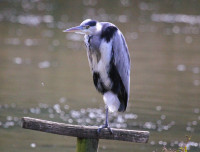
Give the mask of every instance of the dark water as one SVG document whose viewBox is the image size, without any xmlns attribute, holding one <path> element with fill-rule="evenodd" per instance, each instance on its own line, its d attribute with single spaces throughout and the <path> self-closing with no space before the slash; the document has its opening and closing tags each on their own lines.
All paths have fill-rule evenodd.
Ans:
<svg viewBox="0 0 200 152">
<path fill-rule="evenodd" d="M 160 152 L 164 146 L 168 148 L 177 149 L 185 140 L 185 135 L 191 135 L 190 152 L 200 152 L 200 146 L 200 44 L 200 2 L 194 0 L 188 1 L 184 0 L 164 1 L 136 1 L 124 0 L 94 1 L 90 0 L 76 1 L 61 1 L 15 0 L 0 0 L 0 7 L 0 121 L 0 152 L 55 151 L 75 151 L 76 138 L 54 135 L 21 129 L 20 124 L 20 117 L 29 116 L 55 121 L 75 124 L 96 125 L 102 124 L 104 119 L 104 104 L 101 95 L 95 90 L 90 73 L 82 36 L 75 34 L 64 34 L 62 30 L 79 24 L 86 18 L 112 22 L 118 26 L 124 34 L 129 47 L 132 62 L 130 99 L 127 111 L 123 113 L 115 113 L 110 115 L 111 127 L 146 130 L 151 132 L 149 144 L 139 144 L 115 141 L 100 140 L 99 151 L 111 152 L 116 151 L 141 151 L 148 152 L 153 151 Z"/>
</svg>

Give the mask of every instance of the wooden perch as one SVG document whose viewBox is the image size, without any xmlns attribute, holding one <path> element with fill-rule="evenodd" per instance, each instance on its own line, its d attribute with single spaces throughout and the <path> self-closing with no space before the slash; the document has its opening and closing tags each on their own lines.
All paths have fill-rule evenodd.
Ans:
<svg viewBox="0 0 200 152">
<path fill-rule="evenodd" d="M 99 135 L 97 132 L 98 127 L 96 126 L 88 126 L 72 125 L 68 124 L 60 123 L 44 120 L 26 117 L 22 118 L 22 127 L 26 129 L 30 129 L 40 131 L 45 132 L 62 135 L 78 137 L 79 138 L 101 139 L 118 140 L 133 142 L 142 143 L 148 143 L 149 133 L 148 131 L 140 131 L 132 130 L 118 129 L 112 128 L 113 132 L 113 134 L 112 134 L 106 129 L 102 129 Z"/>
<path fill-rule="evenodd" d="M 26 117 L 22 117 L 22 127 L 26 129 L 30 129 L 44 132 L 62 135 L 77 137 L 77 145 L 76 152 L 97 152 L 98 150 L 98 143 L 99 139 L 119 140 L 124 141 L 134 142 L 141 143 L 148 143 L 149 133 L 148 131 L 124 130 L 126 129 L 116 129 L 112 128 L 113 133 L 112 134 L 107 130 L 109 129 L 102 129 L 99 135 L 97 132 L 98 127 L 96 126 L 88 126 L 72 125 L 68 124 L 60 123 L 44 120 Z"/>
</svg>

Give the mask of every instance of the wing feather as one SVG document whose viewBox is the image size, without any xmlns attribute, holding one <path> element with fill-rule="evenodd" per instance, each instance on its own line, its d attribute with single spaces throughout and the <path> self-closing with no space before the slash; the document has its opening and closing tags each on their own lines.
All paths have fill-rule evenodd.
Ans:
<svg viewBox="0 0 200 152">
<path fill-rule="evenodd" d="M 128 98 L 127 97 L 127 101 L 128 103 L 130 88 L 130 57 L 127 45 L 124 37 L 122 33 L 118 30 L 115 34 L 113 38 L 113 43 L 114 59 L 114 63 L 120 76 L 126 90 Z"/>
</svg>

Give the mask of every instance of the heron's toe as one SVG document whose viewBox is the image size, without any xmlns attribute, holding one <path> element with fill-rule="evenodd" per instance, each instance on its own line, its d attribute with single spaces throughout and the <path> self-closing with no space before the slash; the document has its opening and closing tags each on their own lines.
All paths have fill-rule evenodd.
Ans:
<svg viewBox="0 0 200 152">
<path fill-rule="evenodd" d="M 113 134 L 113 130 L 109 127 L 107 127 L 107 128 L 111 134 Z"/>
<path fill-rule="evenodd" d="M 107 128 L 110 133 L 113 134 L 113 133 L 112 129 L 107 125 L 105 124 L 101 126 L 100 126 L 97 131 L 98 134 L 100 134 L 101 130 L 105 128 Z"/>
</svg>

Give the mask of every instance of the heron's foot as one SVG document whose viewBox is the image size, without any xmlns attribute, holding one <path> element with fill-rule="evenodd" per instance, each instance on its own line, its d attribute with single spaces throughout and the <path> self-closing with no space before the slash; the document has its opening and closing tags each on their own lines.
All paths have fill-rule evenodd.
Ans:
<svg viewBox="0 0 200 152">
<path fill-rule="evenodd" d="M 112 135 L 113 133 L 113 132 L 111 128 L 110 128 L 108 124 L 103 124 L 105 125 L 100 126 L 97 131 L 99 135 L 101 131 L 101 130 L 105 128 L 107 128 Z"/>
</svg>

